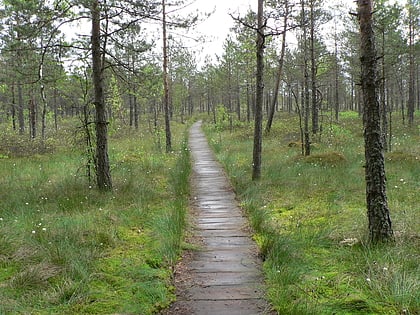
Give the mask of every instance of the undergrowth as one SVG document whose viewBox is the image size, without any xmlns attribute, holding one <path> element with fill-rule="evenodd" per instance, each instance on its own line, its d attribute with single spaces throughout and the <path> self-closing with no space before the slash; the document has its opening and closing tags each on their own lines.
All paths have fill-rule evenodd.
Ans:
<svg viewBox="0 0 420 315">
<path fill-rule="evenodd" d="M 234 130 L 215 128 L 209 123 L 206 127 L 206 133 L 218 157 L 227 171 L 243 207 L 247 213 L 254 231 L 254 238 L 260 247 L 263 259 L 269 299 L 279 314 L 420 314 L 420 253 L 420 221 L 418 215 L 418 199 L 420 168 L 420 151 L 418 146 L 412 145 L 420 141 L 418 130 L 411 130 L 394 120 L 393 151 L 386 154 L 386 167 L 388 182 L 388 196 L 396 243 L 373 247 L 367 240 L 367 225 L 365 197 L 363 133 L 359 116 L 344 113 L 338 122 L 326 127 L 320 141 L 312 141 L 312 156 L 302 158 L 300 145 L 289 145 L 300 142 L 297 117 L 281 114 L 277 119 L 270 134 L 265 136 L 263 142 L 263 154 L 262 179 L 257 182 L 251 182 L 252 148 L 252 126 L 246 123 L 236 124 Z"/>
<path fill-rule="evenodd" d="M 32 151 L 28 152 L 19 147 L 19 154 L 13 155 L 9 145 L 3 147 L 6 157 L 0 162 L 0 314 L 152 314 L 170 304 L 175 297 L 171 279 L 173 267 L 180 253 L 188 198 L 189 153 L 186 147 L 185 125 L 173 124 L 174 152 L 167 154 L 163 153 L 156 135 L 146 132 L 127 132 L 122 138 L 115 134 L 110 140 L 110 156 L 114 188 L 113 193 L 101 193 L 88 184 L 81 161 L 84 152 L 75 146 L 61 147 L 59 141 L 54 142 L 57 148 L 48 152 Z"/>
</svg>

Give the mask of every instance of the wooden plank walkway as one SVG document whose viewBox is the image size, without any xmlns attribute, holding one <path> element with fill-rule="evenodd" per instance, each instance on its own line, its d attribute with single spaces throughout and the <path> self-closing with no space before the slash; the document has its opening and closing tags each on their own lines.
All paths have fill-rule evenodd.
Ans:
<svg viewBox="0 0 420 315">
<path fill-rule="evenodd" d="M 196 122 L 190 130 L 189 143 L 193 160 L 192 191 L 194 212 L 196 213 L 194 232 L 195 236 L 201 240 L 201 250 L 194 252 L 184 267 L 182 284 L 178 288 L 178 299 L 165 314 L 229 315 L 245 315 L 272 314 L 269 306 L 264 299 L 263 280 L 261 272 L 261 263 L 257 256 L 258 250 L 255 244 L 250 237 L 248 225 L 235 199 L 235 195 L 221 166 L 217 163 L 213 154 L 201 129 L 201 122 Z"/>
</svg>

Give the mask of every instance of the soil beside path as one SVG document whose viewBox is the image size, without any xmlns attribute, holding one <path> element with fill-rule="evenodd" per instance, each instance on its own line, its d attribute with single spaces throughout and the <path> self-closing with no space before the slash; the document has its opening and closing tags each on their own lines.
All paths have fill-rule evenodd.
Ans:
<svg viewBox="0 0 420 315">
<path fill-rule="evenodd" d="M 168 315 L 186 315 L 190 314 L 205 315 L 245 315 L 272 314 L 269 306 L 263 298 L 264 293 L 261 269 L 261 263 L 257 256 L 258 248 L 250 238 L 248 225 L 238 205 L 229 182 L 221 166 L 216 162 L 215 158 L 201 129 L 201 122 L 197 122 L 190 128 L 189 143 L 193 160 L 192 191 L 194 219 L 193 237 L 200 241 L 200 250 L 188 252 L 175 272 L 175 282 L 177 289 L 177 301 L 167 310 L 162 313 Z"/>
</svg>

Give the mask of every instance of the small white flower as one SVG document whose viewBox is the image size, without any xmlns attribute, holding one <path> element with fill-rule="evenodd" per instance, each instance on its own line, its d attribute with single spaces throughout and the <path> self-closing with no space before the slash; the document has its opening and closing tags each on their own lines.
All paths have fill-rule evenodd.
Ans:
<svg viewBox="0 0 420 315">
<path fill-rule="evenodd" d="M 0 217 L 0 221 L 3 221 L 3 219 L 4 218 Z"/>
<path fill-rule="evenodd" d="M 371 282 L 371 279 L 370 278 L 366 278 L 367 283 L 368 282 Z"/>
<path fill-rule="evenodd" d="M 43 229 L 42 227 L 42 231 L 46 231 L 46 230 L 45 226 Z"/>
<path fill-rule="evenodd" d="M 34 234 L 37 232 L 34 230 L 33 229 L 31 233 Z"/>
<path fill-rule="evenodd" d="M 383 271 L 388 271 L 388 268 L 387 267 L 383 267 Z"/>
<path fill-rule="evenodd" d="M 29 205 L 29 203 L 27 202 L 24 204 Z"/>
</svg>

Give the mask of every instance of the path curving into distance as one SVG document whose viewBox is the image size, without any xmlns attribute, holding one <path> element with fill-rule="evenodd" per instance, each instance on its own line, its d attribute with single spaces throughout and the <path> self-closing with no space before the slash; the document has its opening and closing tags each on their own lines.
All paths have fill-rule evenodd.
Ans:
<svg viewBox="0 0 420 315">
<path fill-rule="evenodd" d="M 164 314 L 171 315 L 180 314 L 187 315 L 191 314 L 202 315 L 247 315 L 272 314 L 269 306 L 264 299 L 263 280 L 257 246 L 250 237 L 248 225 L 238 204 L 230 184 L 220 164 L 216 162 L 215 158 L 201 129 L 201 120 L 191 127 L 189 137 L 189 144 L 193 161 L 193 171 L 191 183 L 195 225 L 193 229 L 194 237 L 200 239 L 200 250 L 194 251 L 184 266 L 177 284 L 177 301 Z"/>
</svg>

